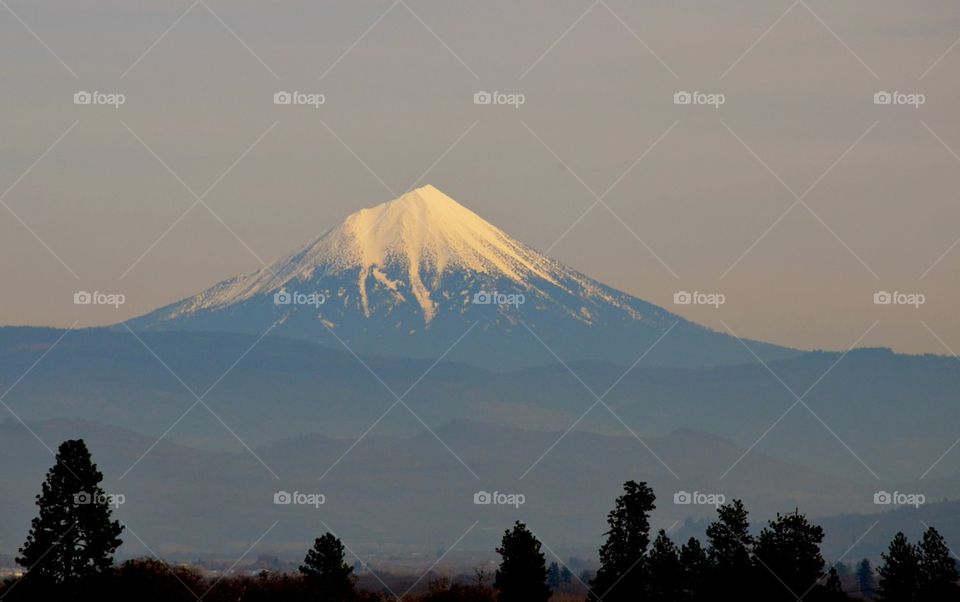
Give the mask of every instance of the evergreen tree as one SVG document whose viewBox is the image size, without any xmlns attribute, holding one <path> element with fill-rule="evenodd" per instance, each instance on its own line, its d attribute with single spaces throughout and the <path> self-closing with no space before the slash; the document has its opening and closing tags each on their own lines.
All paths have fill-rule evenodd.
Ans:
<svg viewBox="0 0 960 602">
<path fill-rule="evenodd" d="M 559 586 L 560 582 L 560 570 L 559 566 L 557 562 L 551 562 L 548 569 L 548 575 L 547 582 L 551 589 L 555 589 Z"/>
<path fill-rule="evenodd" d="M 102 572 L 112 565 L 114 552 L 122 543 L 118 536 L 124 530 L 118 521 L 112 521 L 108 498 L 100 485 L 104 476 L 97 469 L 83 440 L 68 440 L 61 444 L 56 455 L 56 463 L 48 472 L 36 500 L 39 511 L 38 516 L 32 520 L 31 529 L 16 561 L 26 569 L 28 578 L 35 583 L 44 584 L 74 583 Z"/>
<path fill-rule="evenodd" d="M 683 590 L 680 599 L 687 601 L 696 601 L 706 599 L 707 595 L 707 581 L 710 569 L 709 561 L 706 552 L 697 538 L 692 537 L 680 549 L 679 557 L 682 573 Z"/>
<path fill-rule="evenodd" d="M 498 591 L 498 602 L 545 602 L 551 597 L 551 591 L 546 582 L 548 570 L 541 550 L 541 544 L 522 522 L 517 521 L 512 530 L 507 530 L 504 534 L 501 545 L 496 551 L 501 555 L 501 562 L 496 574 L 494 586 Z"/>
<path fill-rule="evenodd" d="M 840 602 L 849 600 L 849 596 L 844 592 L 841 581 L 839 572 L 836 566 L 830 567 L 825 584 L 816 591 L 811 599 L 821 602 Z"/>
<path fill-rule="evenodd" d="M 879 591 L 881 599 L 885 602 L 911 602 L 917 599 L 916 595 L 920 579 L 919 557 L 916 548 L 910 543 L 902 532 L 898 532 L 890 544 L 887 553 L 882 554 L 883 564 L 877 569 L 880 576 Z"/>
<path fill-rule="evenodd" d="M 823 528 L 809 523 L 805 516 L 797 512 L 791 514 L 779 515 L 764 528 L 757 539 L 754 548 L 758 586 L 764 594 L 764 599 L 791 601 L 809 592 L 823 575 L 824 560 L 820 552 L 820 545 L 823 539 Z"/>
<path fill-rule="evenodd" d="M 845 561 L 838 561 L 833 564 L 831 568 L 835 570 L 839 578 L 841 579 L 850 575 L 850 568 Z"/>
<path fill-rule="evenodd" d="M 660 530 L 652 545 L 647 558 L 648 580 L 648 598 L 654 602 L 677 602 L 683 590 L 682 585 L 683 576 L 679 556 L 679 551 L 664 530 Z"/>
<path fill-rule="evenodd" d="M 573 578 L 573 574 L 567 566 L 562 566 L 560 573 L 560 584 L 570 584 Z"/>
<path fill-rule="evenodd" d="M 624 485 L 624 494 L 616 499 L 615 508 L 609 513 L 607 521 L 609 529 L 605 534 L 607 539 L 600 549 L 599 553 L 601 566 L 591 584 L 590 600 L 602 599 L 606 602 L 634 601 L 643 598 L 645 578 L 644 556 L 649 544 L 649 515 L 655 508 L 655 495 L 645 482 L 628 481 Z"/>
<path fill-rule="evenodd" d="M 876 588 L 876 584 L 873 569 L 868 559 L 864 558 L 857 566 L 856 573 L 858 593 L 863 597 L 867 599 L 872 599 Z"/>
<path fill-rule="evenodd" d="M 924 534 L 918 549 L 920 560 L 920 585 L 919 589 L 920 599 L 927 600 L 936 600 L 957 599 L 958 589 L 956 585 L 958 574 L 956 566 L 944 538 L 934 528 L 929 527 Z"/>
<path fill-rule="evenodd" d="M 708 556 L 710 563 L 710 572 L 709 583 L 710 591 L 721 599 L 734 599 L 742 596 L 743 584 L 752 581 L 753 565 L 751 554 L 753 539 L 749 532 L 748 514 L 741 500 L 735 500 L 717 508 L 718 520 L 707 526 L 706 533 L 709 544 L 708 549 Z"/>
<path fill-rule="evenodd" d="M 353 568 L 344 561 L 344 547 L 341 541 L 330 532 L 315 540 L 313 547 L 309 550 L 304 560 L 304 564 L 299 567 L 300 573 L 304 575 L 310 588 L 325 598 L 338 601 L 350 598 L 354 592 Z"/>
</svg>

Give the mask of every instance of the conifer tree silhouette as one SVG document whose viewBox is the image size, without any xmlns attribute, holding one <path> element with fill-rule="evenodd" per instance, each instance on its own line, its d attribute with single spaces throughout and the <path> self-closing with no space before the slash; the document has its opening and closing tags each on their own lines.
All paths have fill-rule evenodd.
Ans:
<svg viewBox="0 0 960 602">
<path fill-rule="evenodd" d="M 112 565 L 114 551 L 123 543 L 119 538 L 123 528 L 118 521 L 112 521 L 108 499 L 100 485 L 104 477 L 94 464 L 83 440 L 67 440 L 59 446 L 54 466 L 50 468 L 42 485 L 41 493 L 36 496 L 36 503 L 39 508 L 38 516 L 32 520 L 31 529 L 16 561 L 27 570 L 27 579 L 46 585 L 74 583 L 102 572 Z"/>
<path fill-rule="evenodd" d="M 748 513 L 741 500 L 734 500 L 730 503 L 721 506 L 717 509 L 718 519 L 707 527 L 706 533 L 709 544 L 708 555 L 710 566 L 709 587 L 711 592 L 720 599 L 743 598 L 743 584 L 751 582 L 753 578 L 753 562 L 751 556 L 753 538 L 749 532 L 749 524 Z"/>
<path fill-rule="evenodd" d="M 328 532 L 315 540 L 313 547 L 309 550 L 304 560 L 304 564 L 299 567 L 300 573 L 304 575 L 311 590 L 316 590 L 321 596 L 334 600 L 347 600 L 354 591 L 354 584 L 352 576 L 353 568 L 344 561 L 344 547 L 341 541 L 333 534 Z"/>
<path fill-rule="evenodd" d="M 649 542 L 649 515 L 655 508 L 655 493 L 645 482 L 627 481 L 624 485 L 624 494 L 616 499 L 615 507 L 608 515 L 607 521 L 609 529 L 606 533 L 606 540 L 600 549 L 600 567 L 591 583 L 590 601 L 602 600 L 606 602 L 634 601 L 644 599 L 646 577 L 645 556 Z"/>
<path fill-rule="evenodd" d="M 660 530 L 650 549 L 647 558 L 648 580 L 648 599 L 654 602 L 675 602 L 681 597 L 683 576 L 679 555 L 679 550 L 664 530 Z"/>
<path fill-rule="evenodd" d="M 707 599 L 707 579 L 709 575 L 710 566 L 707 554 L 699 540 L 692 537 L 681 547 L 679 555 L 682 573 L 683 590 L 680 596 L 681 600 L 692 602 Z"/>
<path fill-rule="evenodd" d="M 935 528 L 929 527 L 925 532 L 918 547 L 920 567 L 920 579 L 919 596 L 925 600 L 943 600 L 960 598 L 957 586 L 958 574 L 955 562 L 944 539 Z"/>
<path fill-rule="evenodd" d="M 754 545 L 754 554 L 757 565 L 755 572 L 757 583 L 767 600 L 777 600 L 792 601 L 810 591 L 824 574 L 825 562 L 819 550 L 824 536 L 822 528 L 809 522 L 805 516 L 796 511 L 794 513 L 783 515 L 778 514 L 761 532 Z"/>
<path fill-rule="evenodd" d="M 865 558 L 857 565 L 856 573 L 857 583 L 857 590 L 860 595 L 867 599 L 872 599 L 874 595 L 876 587 L 876 583 L 873 569 L 869 560 Z"/>
<path fill-rule="evenodd" d="M 522 522 L 517 521 L 512 530 L 505 531 L 501 545 L 496 550 L 501 556 L 501 562 L 496 574 L 494 586 L 498 591 L 498 602 L 545 602 L 551 597 L 551 591 L 546 582 L 548 573 L 544 557 L 541 551 L 541 544 Z"/>
<path fill-rule="evenodd" d="M 898 532 L 890 544 L 887 552 L 881 555 L 884 563 L 877 569 L 880 576 L 879 585 L 879 598 L 885 602 L 910 602 L 915 601 L 920 580 L 920 570 L 919 557 L 916 547 L 910 543 L 902 532 Z"/>
</svg>

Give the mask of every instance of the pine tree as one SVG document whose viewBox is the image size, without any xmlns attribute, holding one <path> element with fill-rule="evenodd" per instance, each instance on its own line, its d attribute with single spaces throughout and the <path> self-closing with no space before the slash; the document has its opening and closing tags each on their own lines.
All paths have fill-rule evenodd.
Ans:
<svg viewBox="0 0 960 602">
<path fill-rule="evenodd" d="M 850 575 L 850 568 L 845 562 L 841 561 L 837 561 L 831 567 L 836 571 L 839 578 L 842 578 Z"/>
<path fill-rule="evenodd" d="M 822 576 L 825 563 L 820 551 L 824 533 L 821 527 L 809 523 L 805 516 L 797 512 L 791 514 L 779 515 L 764 528 L 757 539 L 754 548 L 754 554 L 757 565 L 755 569 L 759 586 L 765 594 L 765 599 L 791 601 L 811 590 Z"/>
<path fill-rule="evenodd" d="M 308 551 L 303 564 L 299 568 L 300 573 L 304 575 L 311 589 L 315 590 L 322 596 L 332 600 L 339 600 L 348 599 L 354 592 L 353 568 L 344 561 L 344 547 L 341 541 L 333 534 L 328 532 L 315 540 L 313 547 Z"/>
<path fill-rule="evenodd" d="M 922 600 L 937 600 L 956 599 L 958 591 L 956 584 L 958 577 L 957 569 L 948 547 L 943 537 L 934 528 L 929 527 L 924 534 L 918 549 L 920 560 L 920 582 L 919 593 Z"/>
<path fill-rule="evenodd" d="M 838 569 L 833 565 L 829 570 L 825 584 L 815 594 L 812 599 L 821 602 L 841 602 L 850 599 L 843 589 Z"/>
<path fill-rule="evenodd" d="M 609 526 L 605 541 L 599 552 L 601 565 L 591 584 L 590 600 L 602 599 L 606 602 L 634 601 L 643 598 L 645 579 L 644 557 L 649 543 L 649 515 L 655 508 L 655 494 L 645 482 L 628 481 L 624 485 L 624 494 L 616 499 L 615 508 L 609 513 L 607 521 Z"/>
<path fill-rule="evenodd" d="M 743 584 L 751 582 L 753 575 L 753 563 L 751 557 L 753 539 L 749 532 L 748 514 L 741 500 L 735 500 L 717 508 L 718 520 L 707 526 L 706 533 L 709 544 L 708 553 L 710 568 L 709 586 L 712 593 L 721 599 L 742 598 Z"/>
<path fill-rule="evenodd" d="M 687 601 L 699 601 L 707 598 L 707 583 L 710 567 L 707 554 L 697 538 L 692 537 L 680 549 L 679 557 L 682 573 L 683 591 L 679 599 Z"/>
<path fill-rule="evenodd" d="M 652 545 L 647 557 L 648 581 L 648 598 L 653 602 L 674 602 L 679 599 L 682 589 L 682 582 L 683 576 L 679 556 L 679 550 L 664 530 L 660 530 Z"/>
<path fill-rule="evenodd" d="M 547 576 L 547 569 L 544 557 L 541 551 L 541 544 L 522 522 L 517 521 L 512 530 L 505 531 L 501 545 L 496 551 L 501 555 L 501 562 L 496 574 L 494 586 L 498 591 L 498 602 L 545 602 L 551 597 L 551 591 L 546 582 Z"/>
<path fill-rule="evenodd" d="M 877 569 L 880 576 L 879 591 L 881 599 L 885 602 L 910 602 L 915 601 L 920 579 L 919 557 L 916 548 L 910 543 L 902 532 L 898 532 L 890 544 L 887 553 L 882 554 L 883 564 Z"/>
<path fill-rule="evenodd" d="M 123 543 L 119 538 L 123 528 L 118 521 L 111 521 L 111 512 L 106 494 L 100 486 L 103 476 L 92 462 L 90 454 L 83 440 L 68 440 L 61 444 L 56 455 L 56 463 L 47 473 L 41 492 L 35 499 L 40 512 L 32 521 L 30 531 L 17 559 L 18 563 L 26 568 L 28 579 L 40 584 L 54 584 L 75 583 L 104 571 L 112 565 L 114 551 Z"/>
<path fill-rule="evenodd" d="M 548 577 L 547 582 L 551 589 L 555 589 L 559 586 L 560 582 L 560 570 L 559 566 L 557 562 L 551 562 L 548 569 Z"/>
<path fill-rule="evenodd" d="M 872 599 L 876 588 L 876 584 L 873 569 L 868 559 L 864 558 L 857 566 L 856 573 L 858 592 L 861 596 L 867 599 Z"/>
<path fill-rule="evenodd" d="M 573 574 L 567 566 L 562 566 L 560 573 L 560 584 L 570 584 L 573 578 Z"/>
</svg>

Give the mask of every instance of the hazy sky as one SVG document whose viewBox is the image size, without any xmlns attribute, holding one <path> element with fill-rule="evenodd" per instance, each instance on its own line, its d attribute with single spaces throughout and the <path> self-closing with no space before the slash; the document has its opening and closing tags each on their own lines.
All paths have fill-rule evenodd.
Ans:
<svg viewBox="0 0 960 602">
<path fill-rule="evenodd" d="M 862 344 L 891 346 L 901 351 L 945 353 L 944 344 L 960 352 L 960 244 L 960 119 L 960 6 L 954 1 L 747 2 L 437 1 L 262 2 L 214 0 L 147 3 L 112 0 L 30 2 L 10 0 L 0 10 L 0 249 L 0 324 L 108 324 L 180 299 L 237 273 L 251 271 L 335 225 L 352 211 L 390 199 L 417 182 L 432 184 L 508 232 L 591 276 L 723 331 L 805 348 L 846 348 L 879 320 Z M 727 301 L 720 309 L 672 305 L 676 290 L 723 292 Z M 118 309 L 73 305 L 77 290 L 124 293 L 127 303 Z M 273 94 L 281 89 L 326 95 L 322 107 L 273 105 Z M 73 94 L 82 90 L 126 95 L 122 107 L 74 105 Z M 875 291 L 923 293 L 923 307 L 873 305 Z M 524 94 L 523 106 L 474 105 L 474 93 L 482 90 Z M 722 107 L 673 104 L 677 91 L 724 94 Z M 880 90 L 924 95 L 922 106 L 873 104 Z"/>
</svg>

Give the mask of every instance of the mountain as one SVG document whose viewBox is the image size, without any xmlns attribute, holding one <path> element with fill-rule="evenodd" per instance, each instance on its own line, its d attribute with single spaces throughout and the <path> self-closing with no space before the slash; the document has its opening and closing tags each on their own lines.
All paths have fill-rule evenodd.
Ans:
<svg viewBox="0 0 960 602">
<path fill-rule="evenodd" d="M 924 493 L 928 502 L 960 498 L 960 454 L 951 453 L 957 434 L 956 389 L 960 366 L 951 356 L 902 356 L 884 350 L 860 349 L 847 353 L 808 353 L 769 365 L 791 388 L 802 391 L 820 380 L 801 405 L 784 416 L 795 400 L 762 364 L 678 369 L 637 365 L 605 399 L 617 417 L 598 405 L 572 374 L 558 364 L 497 373 L 442 360 L 421 380 L 432 359 L 361 358 L 390 388 L 401 392 L 416 384 L 403 400 L 417 416 L 394 404 L 393 396 L 349 353 L 294 338 L 207 332 L 145 332 L 137 338 L 125 331 L 0 328 L 0 384 L 8 417 L 0 423 L 0 517 L 0 555 L 16 552 L 35 509 L 33 497 L 52 458 L 48 450 L 67 438 L 85 437 L 106 478 L 106 490 L 127 495 L 117 515 L 159 554 L 190 558 L 209 552 L 236 558 L 277 519 L 281 521 L 262 546 L 294 559 L 326 523 L 359 552 L 402 554 L 420 558 L 455 541 L 473 521 L 482 521 L 457 548 L 489 552 L 513 519 L 529 520 L 556 552 L 593 558 L 613 499 L 626 479 L 648 480 L 657 492 L 656 528 L 690 517 L 702 521 L 713 515 L 712 507 L 672 504 L 676 491 L 716 492 L 745 499 L 756 523 L 797 507 L 813 516 L 850 512 L 874 514 L 873 495 L 878 490 Z M 838 554 L 854 543 L 876 518 L 853 515 L 830 527 L 830 549 Z M 589 387 L 602 390 L 621 376 L 621 368 L 605 362 L 570 364 Z M 274 491 L 324 492 L 329 502 L 321 509 L 272 505 Z M 474 507 L 471 494 L 479 490 L 524 493 L 524 507 Z M 933 513 L 931 523 L 960 534 L 960 525 Z M 131 535 L 122 554 L 146 554 Z M 200 406 L 179 379 L 199 395 L 214 385 Z M 875 479 L 857 456 L 877 472 Z"/>
<path fill-rule="evenodd" d="M 664 338 L 644 360 L 649 365 L 688 367 L 752 362 L 756 359 L 734 338 L 694 324 L 666 310 L 606 286 L 524 245 L 428 184 L 387 203 L 353 213 L 339 225 L 299 249 L 253 273 L 227 279 L 194 296 L 128 322 L 136 330 L 181 330 L 234 332 L 259 335 L 274 326 L 273 333 L 307 339 L 365 354 L 437 358 L 462 337 L 449 357 L 474 365 L 497 369 L 556 363 L 554 354 L 565 361 L 604 360 L 629 366 L 660 338 Z M 799 352 L 763 343 L 749 342 L 756 353 L 766 360 L 795 356 Z"/>
<path fill-rule="evenodd" d="M 409 390 L 403 401 L 430 427 L 465 419 L 518 428 L 562 432 L 575 424 L 575 432 L 622 435 L 629 429 L 658 436 L 682 429 L 705 431 L 793 464 L 867 482 L 877 480 L 856 457 L 860 457 L 889 488 L 925 473 L 956 442 L 958 429 L 957 398 L 960 363 L 948 356 L 908 356 L 877 349 L 856 349 L 845 355 L 830 352 L 810 353 L 768 364 L 788 386 L 802 392 L 817 382 L 801 404 L 785 414 L 797 400 L 760 363 L 700 368 L 667 368 L 639 365 L 622 378 L 623 367 L 601 362 L 571 363 L 577 377 L 558 364 L 499 373 L 441 360 L 421 379 L 434 360 L 360 356 L 377 377 L 347 351 L 287 337 L 203 332 L 144 332 L 137 339 L 125 330 L 85 329 L 0 328 L 0 392 L 15 384 L 2 401 L 23 420 L 80 419 L 123 428 L 156 438 L 175 425 L 165 437 L 193 447 L 215 450 L 242 449 L 233 432 L 250 446 L 266 446 L 282 439 L 311 434 L 359 438 L 396 400 L 377 378 L 399 394 Z M 960 453 L 947 453 L 923 482 L 929 498 L 960 495 L 960 481 L 932 490 L 933 479 L 960 472 Z M 424 425 L 399 405 L 375 425 L 375 434 L 408 437 Z M 604 400 L 617 417 L 599 405 L 588 412 L 595 400 L 577 378 L 597 392 L 617 383 Z M 201 405 L 184 415 L 197 401 L 178 379 L 199 395 L 210 389 L 203 401 L 229 426 L 229 430 Z M 448 441 L 455 451 L 460 442 Z"/>
</svg>

